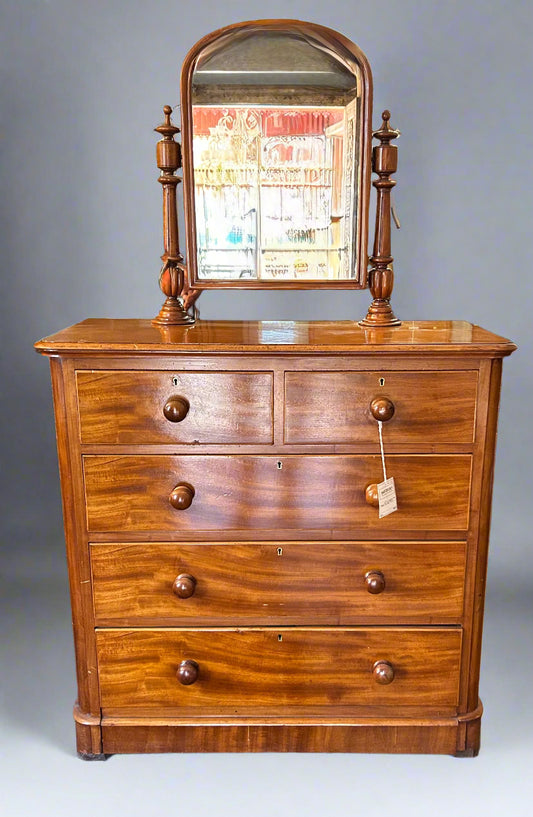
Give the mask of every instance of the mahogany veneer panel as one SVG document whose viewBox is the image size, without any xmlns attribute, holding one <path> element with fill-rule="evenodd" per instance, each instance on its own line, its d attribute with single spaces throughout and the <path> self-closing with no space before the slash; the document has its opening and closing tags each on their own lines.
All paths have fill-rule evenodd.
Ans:
<svg viewBox="0 0 533 817">
<path fill-rule="evenodd" d="M 226 629 L 177 630 L 98 630 L 96 634 L 103 715 L 133 713 L 137 711 L 179 713 L 207 707 L 233 707 L 233 714 L 239 714 L 239 707 L 267 707 L 270 714 L 275 714 L 276 707 L 373 707 L 403 706 L 426 707 L 441 714 L 450 714 L 457 707 L 462 633 L 460 629 L 339 628 Z M 190 686 L 183 686 L 175 676 L 182 660 L 195 660 L 199 666 L 199 679 Z M 392 663 L 395 675 L 391 684 L 377 684 L 371 670 L 378 659 Z"/>
<path fill-rule="evenodd" d="M 271 443 L 273 432 L 273 376 L 271 372 L 185 372 L 176 367 L 176 371 L 78 371 L 76 376 L 79 407 L 81 441 L 86 444 L 109 444 L 194 443 L 228 444 L 235 443 Z M 163 407 L 174 394 L 186 398 L 189 404 L 187 415 L 181 422 L 171 422 L 163 415 Z"/>
<path fill-rule="evenodd" d="M 100 544 L 91 546 L 91 558 L 96 625 L 101 626 L 146 626 L 151 624 L 286 623 L 343 624 L 373 622 L 459 623 L 462 616 L 466 542 L 357 542 L 300 543 L 296 542 L 209 544 Z M 183 572 L 197 579 L 194 594 L 188 598 L 179 598 L 172 590 L 174 579 Z M 380 570 L 385 578 L 385 590 L 375 596 L 368 592 L 365 577 L 370 570 Z"/>
<path fill-rule="evenodd" d="M 354 353 L 402 353 L 429 354 L 433 356 L 457 354 L 463 356 L 476 355 L 507 356 L 517 348 L 512 342 L 479 326 L 463 321 L 403 321 L 401 326 L 376 330 L 360 327 L 356 321 L 201 321 L 192 326 L 155 327 L 150 320 L 134 319 L 88 319 L 35 343 L 35 348 L 42 353 L 116 354 L 122 352 L 171 354 L 197 352 L 202 354 L 227 351 L 240 354 L 244 353 L 267 352 L 298 354 L 311 352 Z M 381 365 L 376 359 L 376 367 Z"/>
<path fill-rule="evenodd" d="M 380 456 L 236 456 L 84 456 L 88 530 L 93 531 L 115 531 L 252 529 L 361 528 L 380 528 L 384 530 L 465 530 L 468 526 L 471 455 L 392 455 L 388 457 L 388 474 L 395 477 L 399 511 L 379 521 L 377 509 L 368 505 L 365 499 L 365 486 L 382 480 Z M 174 510 L 168 498 L 177 482 L 192 484 L 196 493 L 188 510 Z"/>
<path fill-rule="evenodd" d="M 456 754 L 459 734 L 458 723 L 414 725 L 405 723 L 353 723 L 300 725 L 270 724 L 253 722 L 235 725 L 219 724 L 174 725 L 170 726 L 149 724 L 133 726 L 126 726 L 114 723 L 110 725 L 104 717 L 102 728 L 104 753 L 170 752 L 306 752 L 349 753 L 354 752 L 377 753 L 411 753 Z"/>
<path fill-rule="evenodd" d="M 477 371 L 406 372 L 402 371 L 384 371 L 380 369 L 379 374 L 375 372 L 320 372 L 298 371 L 285 373 L 285 443 L 346 443 L 377 442 L 376 421 L 370 411 L 370 402 L 377 397 L 388 397 L 395 405 L 395 414 L 384 425 L 383 431 L 385 443 L 453 443 L 469 443 L 473 442 L 477 388 Z"/>
</svg>

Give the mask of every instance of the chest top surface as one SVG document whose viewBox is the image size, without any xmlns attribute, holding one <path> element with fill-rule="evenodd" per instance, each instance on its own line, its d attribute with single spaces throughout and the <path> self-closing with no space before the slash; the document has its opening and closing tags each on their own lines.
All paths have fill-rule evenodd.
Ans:
<svg viewBox="0 0 533 817">
<path fill-rule="evenodd" d="M 37 351 L 47 355 L 136 353 L 143 354 L 210 353 L 262 353 L 269 352 L 310 354 L 326 352 L 332 354 L 354 353 L 425 354 L 448 354 L 481 355 L 501 357 L 511 354 L 516 347 L 510 340 L 465 321 L 404 321 L 401 327 L 373 329 L 364 328 L 352 321 L 199 321 L 193 326 L 154 326 L 149 320 L 135 319 L 88 319 L 38 341 L 35 345 Z"/>
</svg>

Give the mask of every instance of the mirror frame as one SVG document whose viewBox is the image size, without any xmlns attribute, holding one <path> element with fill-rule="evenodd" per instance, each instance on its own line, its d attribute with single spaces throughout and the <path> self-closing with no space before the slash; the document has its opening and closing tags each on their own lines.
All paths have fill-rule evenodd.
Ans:
<svg viewBox="0 0 533 817">
<path fill-rule="evenodd" d="M 318 24 L 288 19 L 248 21 L 226 26 L 205 36 L 191 48 L 184 60 L 181 73 L 181 118 L 183 161 L 183 188 L 186 235 L 186 264 L 190 286 L 196 290 L 230 288 L 247 289 L 365 289 L 368 285 L 368 218 L 372 164 L 372 75 L 368 60 L 359 47 L 338 32 Z M 358 219 L 355 245 L 356 259 L 354 278 L 328 281 L 296 280 L 289 281 L 242 279 L 231 281 L 198 279 L 194 178 L 191 87 L 193 74 L 197 60 L 205 48 L 231 33 L 248 29 L 262 28 L 276 31 L 308 35 L 326 44 L 334 51 L 348 52 L 357 64 L 361 72 L 361 115 L 359 125 L 359 137 L 361 168 L 357 202 Z"/>
</svg>

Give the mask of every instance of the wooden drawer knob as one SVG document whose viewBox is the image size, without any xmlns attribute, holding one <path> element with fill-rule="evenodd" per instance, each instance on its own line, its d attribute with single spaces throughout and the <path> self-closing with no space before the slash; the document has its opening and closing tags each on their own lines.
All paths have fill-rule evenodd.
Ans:
<svg viewBox="0 0 533 817">
<path fill-rule="evenodd" d="M 163 408 L 163 413 L 166 419 L 170 422 L 176 423 L 184 420 L 188 413 L 190 405 L 186 398 L 178 395 L 174 395 L 169 398 Z"/>
<path fill-rule="evenodd" d="M 191 597 L 194 595 L 196 587 L 196 580 L 191 574 L 180 574 L 174 581 L 172 588 L 175 595 L 182 599 L 186 599 Z"/>
<path fill-rule="evenodd" d="M 197 680 L 199 675 L 199 666 L 197 662 L 193 660 L 183 660 L 180 664 L 176 674 L 178 680 L 181 684 L 186 686 L 194 684 Z"/>
<path fill-rule="evenodd" d="M 368 485 L 365 490 L 365 499 L 368 504 L 374 507 L 379 507 L 379 502 L 378 495 L 377 484 L 373 483 Z"/>
<path fill-rule="evenodd" d="M 192 485 L 185 483 L 177 484 L 169 496 L 169 503 L 177 510 L 184 510 L 190 507 L 195 494 L 195 491 Z"/>
<path fill-rule="evenodd" d="M 369 593 L 374 595 L 382 593 L 385 589 L 386 583 L 384 574 L 378 570 L 371 570 L 366 573 L 365 578 L 365 582 L 366 588 Z"/>
<path fill-rule="evenodd" d="M 370 409 L 371 413 L 376 420 L 380 420 L 384 422 L 390 420 L 393 416 L 395 412 L 395 407 L 393 402 L 389 399 L 385 397 L 376 397 L 370 404 Z"/>
<path fill-rule="evenodd" d="M 389 661 L 383 660 L 379 660 L 374 663 L 373 668 L 373 675 L 376 682 L 381 685 L 389 685 L 394 679 L 395 675 L 393 666 Z"/>
</svg>

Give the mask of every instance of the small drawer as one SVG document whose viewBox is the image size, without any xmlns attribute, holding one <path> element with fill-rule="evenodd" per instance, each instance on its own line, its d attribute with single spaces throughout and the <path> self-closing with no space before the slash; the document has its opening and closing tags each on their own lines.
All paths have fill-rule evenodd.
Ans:
<svg viewBox="0 0 533 817">
<path fill-rule="evenodd" d="M 358 372 L 352 371 L 330 372 L 294 371 L 285 374 L 285 442 L 290 444 L 317 443 L 377 443 L 378 438 L 376 418 L 384 419 L 384 434 L 387 442 L 402 444 L 471 444 L 474 439 L 477 385 L 477 371 L 442 371 L 428 372 L 410 371 Z"/>
<path fill-rule="evenodd" d="M 165 626 L 195 624 L 333 624 L 393 623 L 446 624 L 459 623 L 462 617 L 465 564 L 465 542 L 300 542 L 204 544 L 94 544 L 90 547 L 96 626 Z"/>
<path fill-rule="evenodd" d="M 189 712 L 244 714 L 248 710 L 262 710 L 271 714 L 281 708 L 327 707 L 330 713 L 335 707 L 350 708 L 426 707 L 432 712 L 451 713 L 457 708 L 461 644 L 461 629 L 413 628 L 314 628 L 162 630 L 97 630 L 98 666 L 103 714 L 134 714 L 138 712 L 183 715 Z"/>
<path fill-rule="evenodd" d="M 183 372 L 161 371 L 80 371 L 76 373 L 81 442 L 85 444 L 160 444 L 171 443 L 196 444 L 273 443 L 273 376 L 271 372 Z"/>
<path fill-rule="evenodd" d="M 278 458 L 271 456 L 188 455 L 180 456 L 160 455 L 84 456 L 88 530 L 93 532 L 162 531 L 188 532 L 227 530 L 362 530 L 380 534 L 384 531 L 404 531 L 467 530 L 469 516 L 471 455 L 391 455 L 387 457 L 388 474 L 395 478 L 399 510 L 382 519 L 378 519 L 378 509 L 367 503 L 366 487 L 382 480 L 382 465 L 379 455 L 289 455 Z"/>
</svg>

